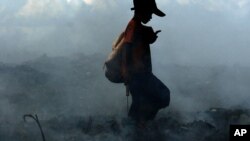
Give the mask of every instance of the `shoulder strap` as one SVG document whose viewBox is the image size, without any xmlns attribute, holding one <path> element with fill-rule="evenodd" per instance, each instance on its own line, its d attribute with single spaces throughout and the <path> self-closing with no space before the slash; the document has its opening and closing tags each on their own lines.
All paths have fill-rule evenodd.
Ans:
<svg viewBox="0 0 250 141">
<path fill-rule="evenodd" d="M 114 50 L 119 44 L 122 40 L 124 36 L 124 31 L 118 36 L 119 37 L 115 39 L 112 45 L 112 50 Z"/>
</svg>

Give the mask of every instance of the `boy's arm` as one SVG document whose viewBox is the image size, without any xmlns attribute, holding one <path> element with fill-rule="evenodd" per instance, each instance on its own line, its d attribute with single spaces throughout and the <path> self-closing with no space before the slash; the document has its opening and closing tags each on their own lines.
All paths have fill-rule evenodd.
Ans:
<svg viewBox="0 0 250 141">
<path fill-rule="evenodd" d="M 145 25 L 143 36 L 144 34 L 144 42 L 149 43 L 147 44 L 152 44 L 156 41 L 158 37 L 157 34 L 161 32 L 161 30 L 158 30 L 154 32 L 153 28 L 151 27 L 146 27 Z"/>
</svg>

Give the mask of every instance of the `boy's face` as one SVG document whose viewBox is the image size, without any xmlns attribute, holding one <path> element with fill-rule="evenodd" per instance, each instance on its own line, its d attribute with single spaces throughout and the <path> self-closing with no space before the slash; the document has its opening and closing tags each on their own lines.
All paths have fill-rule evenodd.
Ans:
<svg viewBox="0 0 250 141">
<path fill-rule="evenodd" d="M 147 23 L 152 19 L 152 12 L 143 12 L 145 13 L 141 14 L 141 19 L 142 23 L 146 24 Z"/>
</svg>

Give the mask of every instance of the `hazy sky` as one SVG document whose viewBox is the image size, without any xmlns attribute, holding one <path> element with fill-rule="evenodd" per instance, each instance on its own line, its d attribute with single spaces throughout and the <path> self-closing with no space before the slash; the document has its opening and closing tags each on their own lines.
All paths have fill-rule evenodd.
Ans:
<svg viewBox="0 0 250 141">
<path fill-rule="evenodd" d="M 132 6 L 132 0 L 127 1 L 123 0 L 14 0 L 0 0 L 0 62 L 18 62 L 33 58 L 41 54 L 45 53 L 52 56 L 59 56 L 68 55 L 77 52 L 82 52 L 89 54 L 100 52 L 106 54 L 110 52 L 113 39 L 123 30 L 133 14 L 130 10 Z M 158 7 L 167 14 L 164 18 L 154 16 L 152 21 L 148 25 L 153 26 L 155 30 L 161 29 L 162 30 L 156 43 L 152 45 L 152 51 L 153 61 L 160 63 L 188 65 L 204 65 L 223 64 L 232 65 L 236 64 L 245 65 L 249 65 L 250 24 L 250 0 L 157 0 Z"/>
</svg>

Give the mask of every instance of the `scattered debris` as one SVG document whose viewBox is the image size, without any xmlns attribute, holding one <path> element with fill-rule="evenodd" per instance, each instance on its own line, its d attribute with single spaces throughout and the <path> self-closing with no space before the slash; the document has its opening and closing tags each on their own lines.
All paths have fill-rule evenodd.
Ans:
<svg viewBox="0 0 250 141">
<path fill-rule="evenodd" d="M 35 116 L 34 116 L 30 114 L 27 114 L 23 116 L 24 121 L 26 122 L 26 118 L 28 117 L 34 119 L 36 122 L 40 130 L 42 136 L 42 140 L 45 141 L 46 141 L 45 136 L 40 123 L 37 115 L 35 113 Z"/>
</svg>

